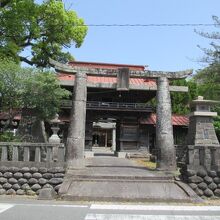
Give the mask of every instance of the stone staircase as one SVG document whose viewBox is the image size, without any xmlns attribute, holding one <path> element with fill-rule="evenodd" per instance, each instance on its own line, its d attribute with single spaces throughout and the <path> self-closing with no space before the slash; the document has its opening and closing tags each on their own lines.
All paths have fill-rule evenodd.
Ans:
<svg viewBox="0 0 220 220">
<path fill-rule="evenodd" d="M 64 181 L 59 191 L 61 198 L 68 200 L 100 201 L 133 201 L 137 202 L 150 201 L 183 201 L 185 202 L 199 199 L 194 192 L 186 185 L 180 182 L 174 181 L 173 175 L 161 172 L 162 171 L 151 171 L 138 164 L 133 160 L 116 158 L 114 157 L 101 157 L 97 158 L 92 158 L 89 160 L 85 169 L 79 170 L 68 170 L 65 176 Z"/>
</svg>

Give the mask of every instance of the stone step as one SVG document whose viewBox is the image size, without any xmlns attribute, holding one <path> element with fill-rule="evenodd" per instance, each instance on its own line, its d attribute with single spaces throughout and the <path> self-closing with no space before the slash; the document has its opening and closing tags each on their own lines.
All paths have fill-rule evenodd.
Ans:
<svg viewBox="0 0 220 220">
<path fill-rule="evenodd" d="M 143 151 L 137 151 L 135 152 L 128 152 L 126 155 L 127 158 L 145 158 L 146 160 L 150 160 L 151 153 L 150 155 L 149 152 Z"/>
<path fill-rule="evenodd" d="M 73 179 L 71 180 L 82 181 L 101 181 L 105 180 L 112 181 L 147 181 L 151 182 L 158 181 L 164 181 L 173 182 L 174 180 L 173 176 L 131 176 L 123 175 L 125 176 L 119 175 L 121 176 L 114 175 L 116 176 L 108 175 L 69 175 L 69 178 Z"/>
<path fill-rule="evenodd" d="M 158 201 L 176 202 L 174 201 L 189 202 L 196 201 L 199 197 L 189 195 L 188 191 L 183 188 L 185 187 L 180 186 L 174 182 L 162 182 L 164 181 L 156 182 L 145 182 L 127 181 L 126 183 L 118 181 L 85 181 L 69 180 L 62 186 L 59 192 L 62 199 L 72 201 L 80 200 L 81 201 L 107 201 L 132 202 Z"/>
<path fill-rule="evenodd" d="M 184 184 L 179 186 L 174 179 L 174 174 L 171 172 L 167 172 L 156 170 L 151 170 L 137 163 L 133 160 L 111 157 L 95 157 L 88 160 L 85 168 L 81 169 L 68 169 L 63 182 L 59 190 L 59 194 L 63 199 L 68 200 L 104 201 L 133 201 L 137 202 L 148 201 L 190 201 L 194 194 L 198 197 L 190 188 Z"/>
<path fill-rule="evenodd" d="M 125 182 L 123 183 L 130 182 L 150 182 L 152 183 L 157 182 L 161 182 L 161 180 L 152 180 L 148 179 L 150 180 L 145 179 L 143 180 L 144 179 L 140 180 L 142 179 L 137 180 L 133 180 L 129 179 L 131 180 L 123 179 L 108 179 L 108 182 Z M 74 181 L 78 181 L 91 182 L 106 182 L 106 179 L 96 179 L 92 178 L 88 179 L 83 178 L 81 179 L 79 178 L 75 179 L 73 178 Z M 174 180 L 164 180 L 162 181 L 167 183 L 170 182 L 174 182 Z"/>
</svg>

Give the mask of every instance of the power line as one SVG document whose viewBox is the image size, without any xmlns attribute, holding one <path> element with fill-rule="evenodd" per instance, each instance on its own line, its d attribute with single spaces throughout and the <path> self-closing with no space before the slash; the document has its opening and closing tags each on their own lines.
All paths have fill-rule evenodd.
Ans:
<svg viewBox="0 0 220 220">
<path fill-rule="evenodd" d="M 205 23 L 172 23 L 161 23 L 155 24 L 157 23 L 154 23 L 150 24 L 93 24 L 77 25 L 75 26 L 80 26 L 97 27 L 190 27 L 207 26 L 219 26 L 219 24 L 213 24 L 209 23 L 211 24 Z"/>
<path fill-rule="evenodd" d="M 80 27 L 86 27 L 84 26 L 91 27 L 199 27 L 206 26 L 204 27 L 216 26 L 220 26 L 220 24 L 218 23 L 150 23 L 146 24 L 136 23 L 133 24 L 129 23 L 121 24 L 115 23 L 109 24 L 105 23 L 101 24 L 94 24 L 90 23 L 92 24 L 73 24 L 73 26 Z M 6 18 L 13 18 L 10 16 L 3 16 Z"/>
<path fill-rule="evenodd" d="M 203 27 L 201 26 L 205 27 L 216 26 L 220 27 L 220 24 L 208 23 L 152 23 L 150 24 L 82 24 L 80 25 L 74 24 L 75 27 L 109 27 Z M 11 36 L 7 36 L 5 37 L 9 37 Z M 18 37 L 20 37 L 19 34 Z"/>
</svg>

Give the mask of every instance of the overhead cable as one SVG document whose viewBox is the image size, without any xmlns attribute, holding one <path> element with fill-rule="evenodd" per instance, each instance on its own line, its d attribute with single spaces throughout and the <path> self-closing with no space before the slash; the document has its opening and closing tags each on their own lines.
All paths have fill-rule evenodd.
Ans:
<svg viewBox="0 0 220 220">
<path fill-rule="evenodd" d="M 216 26 L 220 25 L 220 24 L 206 23 L 160 23 L 152 23 L 150 24 L 94 24 L 76 25 L 77 26 L 81 26 L 98 27 L 190 27 L 207 26 Z"/>
</svg>

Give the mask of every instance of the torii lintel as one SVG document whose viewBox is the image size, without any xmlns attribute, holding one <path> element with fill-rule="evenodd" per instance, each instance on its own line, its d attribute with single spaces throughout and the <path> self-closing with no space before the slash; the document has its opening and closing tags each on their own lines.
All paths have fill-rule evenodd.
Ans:
<svg viewBox="0 0 220 220">
<path fill-rule="evenodd" d="M 95 76 L 116 77 L 117 77 L 118 73 L 121 68 L 115 69 L 94 68 L 82 67 L 74 67 L 67 64 L 63 64 L 54 60 L 50 58 L 49 63 L 58 71 L 70 74 L 75 74 L 78 72 L 84 72 L 88 75 Z M 140 71 L 128 70 L 130 74 L 129 74 L 131 78 L 155 78 L 165 77 L 171 79 L 182 79 L 187 77 L 192 74 L 193 70 L 189 68 L 189 70 L 170 72 L 172 71 L 149 71 L 151 70 Z"/>
</svg>

